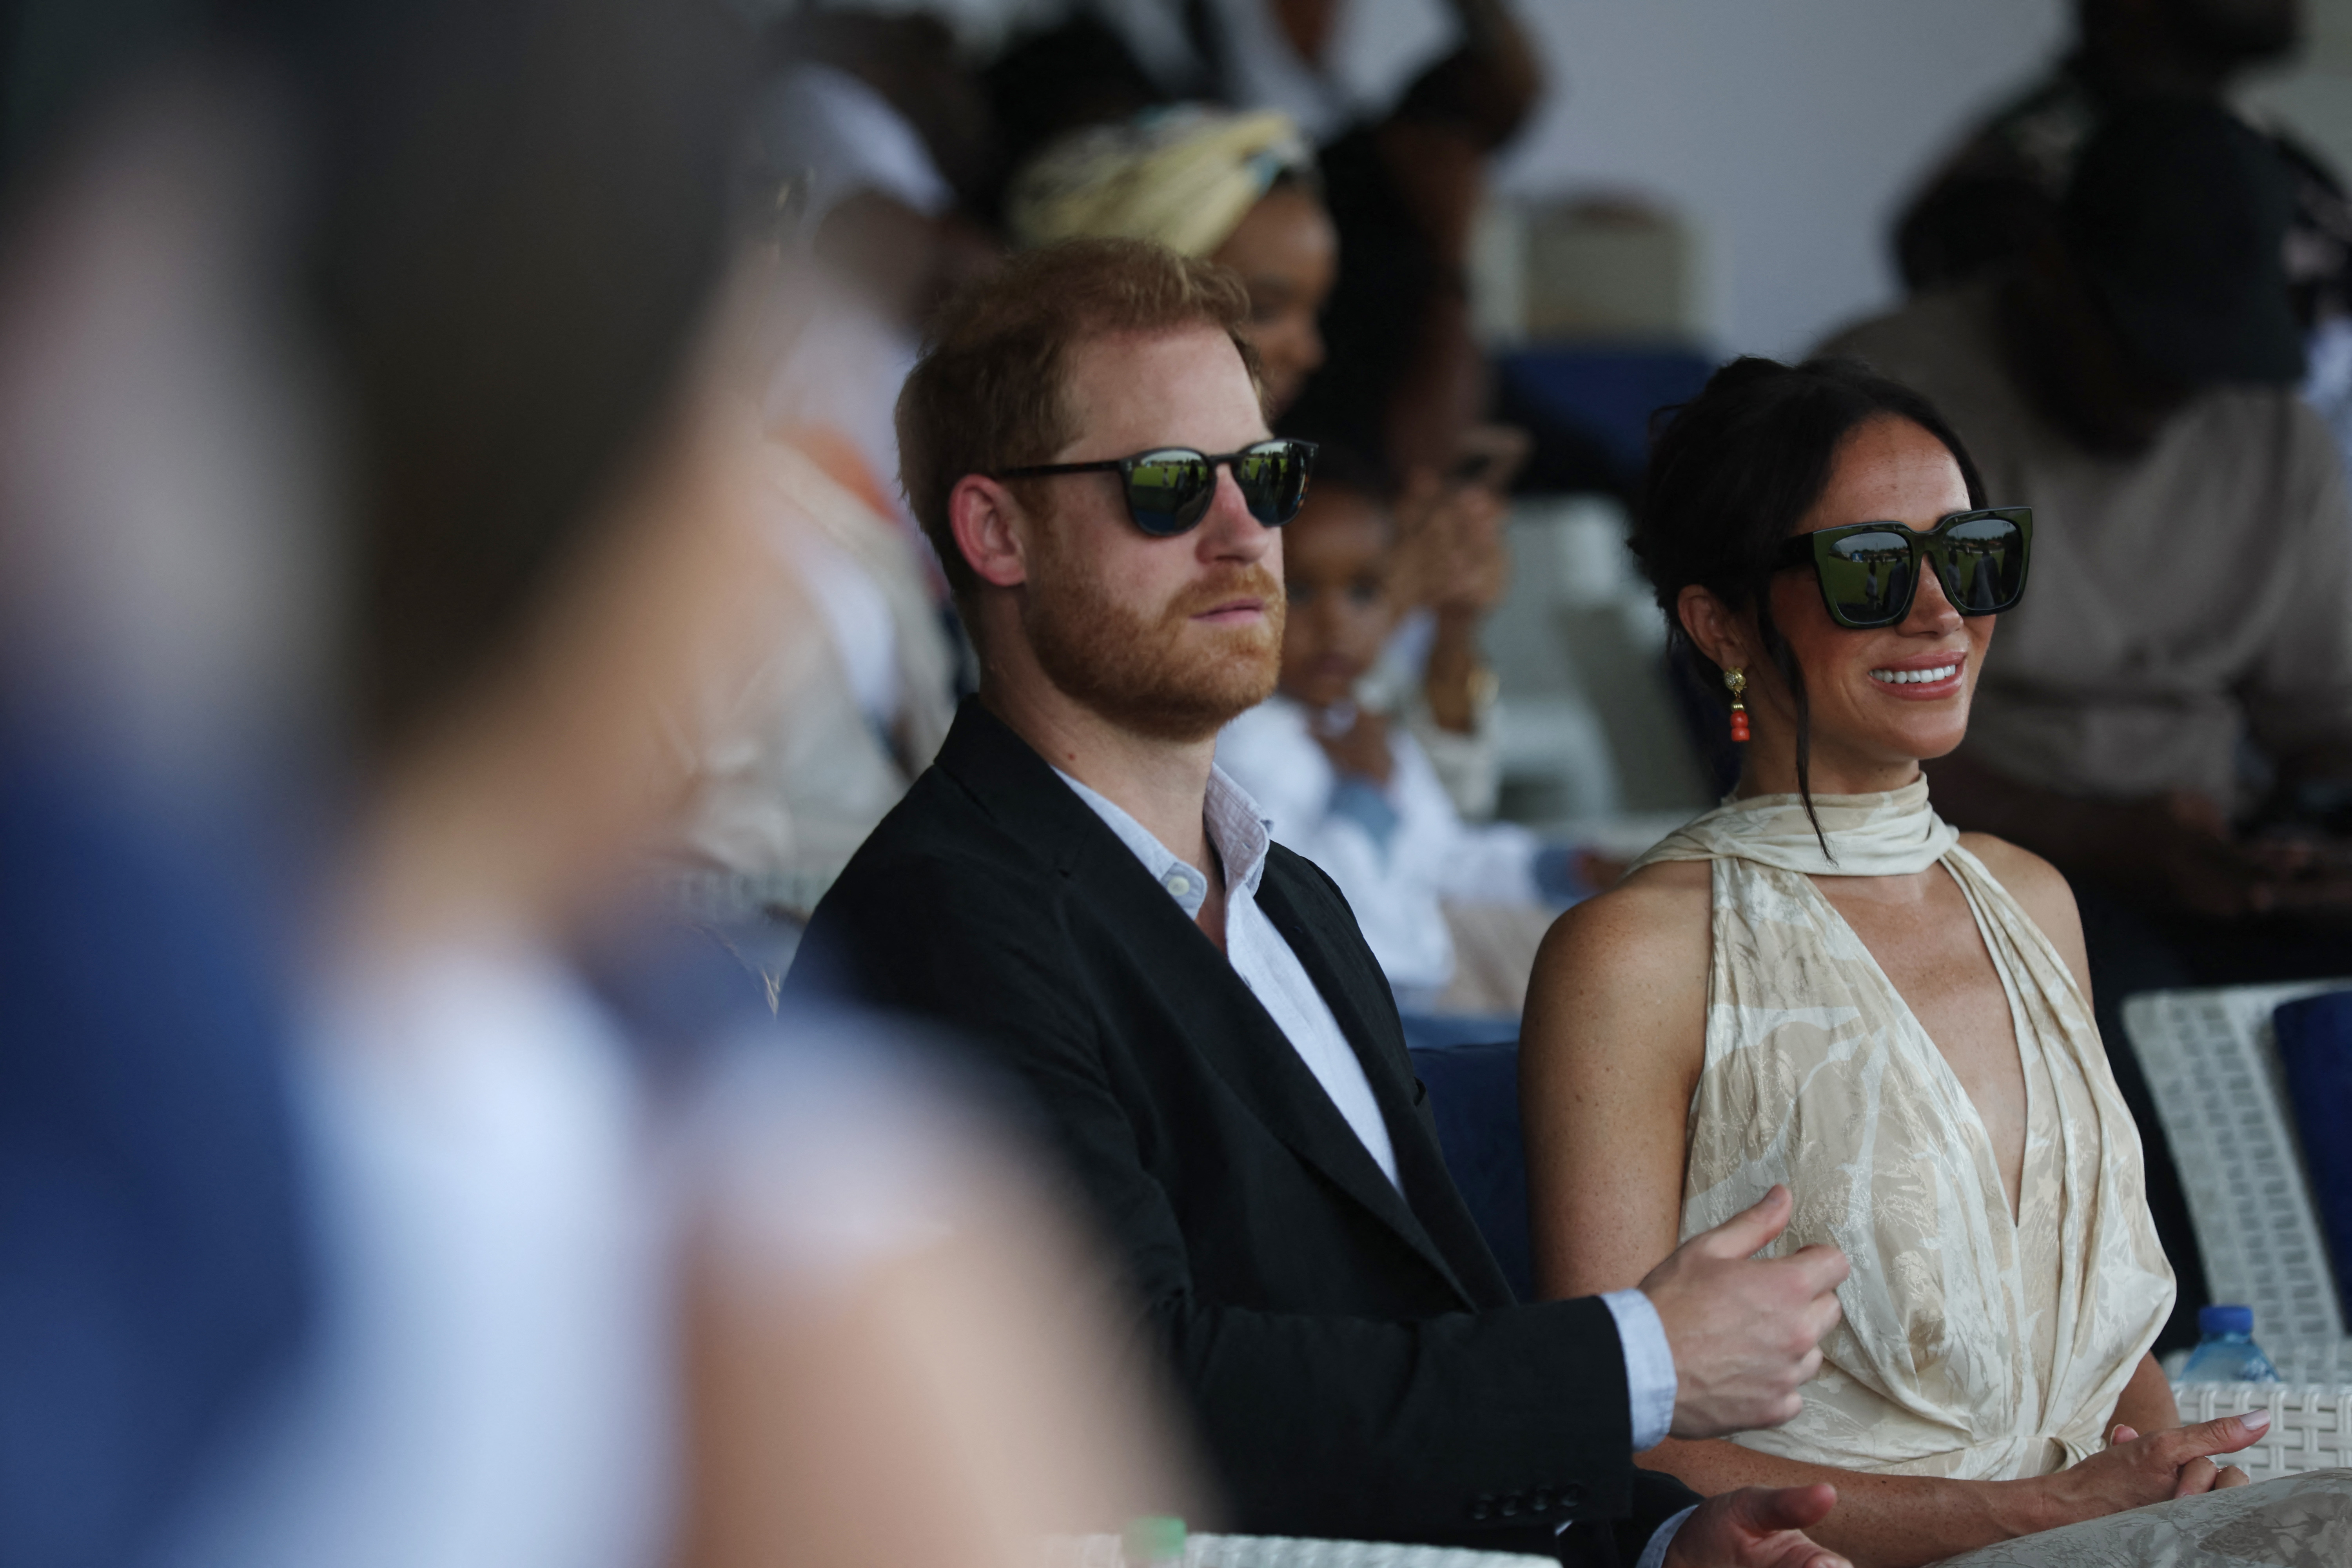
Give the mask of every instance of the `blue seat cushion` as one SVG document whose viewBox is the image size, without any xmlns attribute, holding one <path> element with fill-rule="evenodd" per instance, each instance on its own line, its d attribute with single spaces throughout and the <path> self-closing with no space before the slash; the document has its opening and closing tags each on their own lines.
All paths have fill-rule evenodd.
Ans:
<svg viewBox="0 0 2352 1568">
<path fill-rule="evenodd" d="M 2352 1321 L 2352 991 L 2341 991 L 2290 1003 L 2277 1008 L 2273 1016 L 2278 1049 L 2321 1228 L 2327 1243 L 2347 1321 Z"/>
<path fill-rule="evenodd" d="M 1415 1075 L 1425 1087 L 1447 1167 L 1514 1293 L 1522 1300 L 1534 1300 L 1526 1162 L 1519 1118 L 1517 1040 L 1475 1041 L 1412 1047 Z"/>
</svg>

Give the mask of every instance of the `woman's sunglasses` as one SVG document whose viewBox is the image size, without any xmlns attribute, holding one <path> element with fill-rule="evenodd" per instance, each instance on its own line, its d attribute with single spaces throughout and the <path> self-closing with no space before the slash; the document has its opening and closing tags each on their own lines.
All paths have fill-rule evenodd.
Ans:
<svg viewBox="0 0 2352 1568">
<path fill-rule="evenodd" d="M 1827 529 L 1793 537 L 1785 542 L 1776 563 L 1780 569 L 1812 565 L 1826 608 L 1836 624 L 1855 630 L 1898 625 L 1907 616 L 1918 588 L 1922 555 L 1932 561 L 1947 600 L 1964 616 L 1997 615 L 2015 607 L 2023 595 L 2031 550 L 2032 510 L 2021 507 L 1973 510 L 1948 515 L 1925 533 L 1895 522 L 1867 522 Z"/>
<path fill-rule="evenodd" d="M 1187 447 L 1161 447 L 1118 459 L 1013 468 L 991 477 L 1007 479 L 1094 472 L 1119 473 L 1129 513 L 1140 531 L 1156 538 L 1175 537 L 1198 525 L 1215 495 L 1217 468 L 1229 466 L 1248 511 L 1265 527 L 1280 527 L 1295 517 L 1304 500 L 1317 447 L 1313 442 L 1276 437 L 1232 453 L 1210 455 Z"/>
</svg>

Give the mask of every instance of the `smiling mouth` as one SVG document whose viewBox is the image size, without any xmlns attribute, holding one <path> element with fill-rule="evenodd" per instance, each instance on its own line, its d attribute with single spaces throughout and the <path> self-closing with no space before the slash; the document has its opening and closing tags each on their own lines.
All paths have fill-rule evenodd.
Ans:
<svg viewBox="0 0 2352 1568">
<path fill-rule="evenodd" d="M 1958 673 L 1961 664 L 1957 660 L 1948 664 L 1916 669 L 1873 669 L 1869 673 L 1873 679 L 1887 685 L 1930 684 L 1950 679 Z"/>
</svg>

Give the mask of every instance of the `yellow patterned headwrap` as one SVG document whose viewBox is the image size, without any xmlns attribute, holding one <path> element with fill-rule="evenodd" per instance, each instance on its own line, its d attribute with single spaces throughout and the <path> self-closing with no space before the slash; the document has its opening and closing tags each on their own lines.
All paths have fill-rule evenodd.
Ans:
<svg viewBox="0 0 2352 1568">
<path fill-rule="evenodd" d="M 1008 192 L 1007 220 L 1016 244 L 1024 250 L 1076 237 L 1150 239 L 1188 256 L 1206 256 L 1219 247 L 1281 174 L 1312 175 L 1313 153 L 1289 116 L 1270 110 L 1239 113 L 1194 104 L 1150 110 L 1130 121 L 1077 131 L 1048 145 L 1018 171 Z"/>
</svg>

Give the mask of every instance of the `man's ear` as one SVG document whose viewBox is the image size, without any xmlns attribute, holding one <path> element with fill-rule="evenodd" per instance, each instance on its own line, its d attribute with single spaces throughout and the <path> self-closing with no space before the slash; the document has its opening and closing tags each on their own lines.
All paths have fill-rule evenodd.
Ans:
<svg viewBox="0 0 2352 1568">
<path fill-rule="evenodd" d="M 956 544 L 975 574 L 983 582 L 1001 587 L 1015 586 L 1027 581 L 1025 544 L 1015 521 L 1024 515 L 1016 500 L 1000 481 L 977 474 L 965 476 L 953 487 L 949 500 L 949 518 Z"/>
<path fill-rule="evenodd" d="M 1753 629 L 1708 588 L 1696 584 L 1684 585 L 1676 599 L 1678 622 L 1696 650 L 1723 669 L 1744 668 L 1752 665 Z"/>
</svg>

